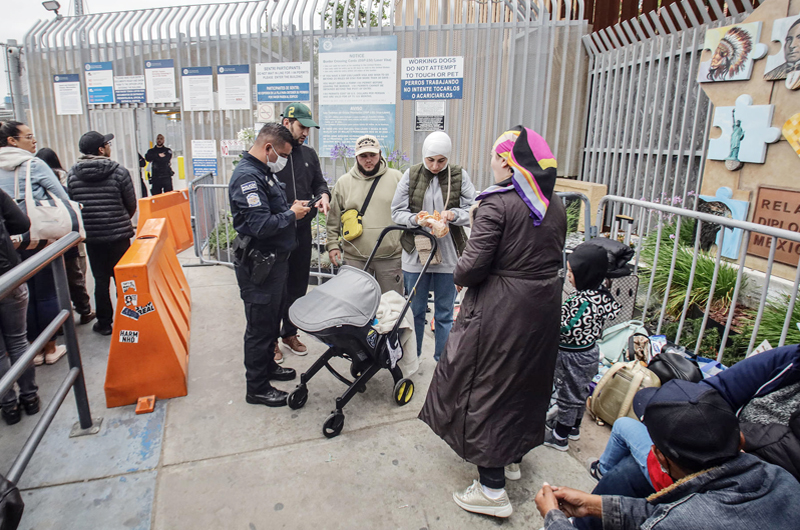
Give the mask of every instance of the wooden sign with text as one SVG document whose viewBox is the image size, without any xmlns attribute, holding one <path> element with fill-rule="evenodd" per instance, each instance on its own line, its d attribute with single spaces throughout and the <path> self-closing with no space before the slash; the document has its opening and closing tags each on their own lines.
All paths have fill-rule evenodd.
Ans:
<svg viewBox="0 0 800 530">
<path fill-rule="evenodd" d="M 754 223 L 775 227 L 800 233 L 800 191 L 762 187 L 758 190 L 753 219 Z M 775 261 L 793 266 L 797 266 L 800 255 L 800 243 L 778 238 L 775 256 Z M 772 238 L 764 235 L 751 233 L 748 254 L 769 258 L 770 247 Z"/>
</svg>

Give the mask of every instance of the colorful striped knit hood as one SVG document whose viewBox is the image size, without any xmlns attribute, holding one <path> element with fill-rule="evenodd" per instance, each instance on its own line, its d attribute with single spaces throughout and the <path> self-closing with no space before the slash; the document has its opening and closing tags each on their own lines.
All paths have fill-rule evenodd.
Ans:
<svg viewBox="0 0 800 530">
<path fill-rule="evenodd" d="M 513 170 L 512 181 L 509 185 L 493 185 L 477 196 L 477 201 L 491 194 L 515 190 L 531 211 L 530 216 L 536 226 L 540 225 L 546 214 L 556 181 L 556 161 L 546 141 L 538 134 L 530 129 L 519 126 L 517 128 L 504 132 L 495 142 L 492 150 L 505 159 Z"/>
</svg>

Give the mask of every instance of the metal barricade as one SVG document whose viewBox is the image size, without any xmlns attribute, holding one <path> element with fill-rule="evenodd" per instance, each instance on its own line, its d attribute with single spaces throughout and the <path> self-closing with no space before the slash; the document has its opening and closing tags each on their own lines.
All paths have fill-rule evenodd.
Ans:
<svg viewBox="0 0 800 530">
<path fill-rule="evenodd" d="M 194 236 L 194 248 L 201 265 L 222 265 L 233 267 L 233 257 L 231 245 L 236 235 L 233 224 L 228 193 L 228 186 L 223 184 L 214 184 L 214 177 L 210 173 L 191 181 L 189 188 L 192 228 Z M 319 283 L 321 278 L 332 278 L 335 274 L 335 270 L 329 263 L 325 246 L 326 241 L 323 218 L 319 214 L 312 222 L 312 260 L 310 275 Z"/>
<path fill-rule="evenodd" d="M 733 329 L 734 319 L 745 319 L 742 329 L 751 334 L 744 354 L 753 351 L 769 302 L 770 322 L 775 323 L 766 332 L 772 333 L 771 347 L 784 346 L 791 325 L 800 283 L 800 266 L 792 272 L 791 266 L 781 265 L 785 281 L 775 275 L 776 248 L 789 244 L 800 245 L 800 233 L 662 204 L 616 196 L 605 196 L 598 205 L 597 226 L 602 230 L 604 219 L 612 219 L 609 237 L 635 245 L 634 274 L 641 271 L 644 280 L 638 291 L 643 320 L 647 321 L 649 311 L 658 311 L 656 335 L 660 334 L 668 314 L 678 319 L 674 342 L 678 343 L 686 327 L 687 316 L 693 308 L 703 314 L 695 343 L 686 345 L 699 352 L 712 313 L 725 318 L 716 358 L 720 362 Z M 746 265 L 752 236 L 753 241 L 769 242 L 769 256 L 765 262 L 762 258 L 754 258 Z M 736 237 L 739 244 L 737 261 L 722 260 L 722 249 L 726 238 Z M 743 285 L 763 281 L 763 285 L 750 290 L 757 296 L 757 303 L 748 307 L 742 303 Z M 626 213 L 624 229 L 613 221 L 621 210 Z M 787 303 L 785 315 L 776 313 L 782 310 L 783 302 Z M 709 285 L 702 284 L 711 275 Z M 714 244 L 717 252 L 709 252 Z M 789 282 L 794 273 L 794 283 Z"/>
<path fill-rule="evenodd" d="M 0 277 L 0 299 L 4 298 L 19 286 L 52 263 L 60 312 L 31 344 L 25 353 L 0 380 L 0 395 L 4 395 L 14 384 L 32 363 L 35 356 L 49 342 L 59 329 L 63 327 L 70 370 L 66 377 L 56 391 L 51 401 L 43 411 L 40 418 L 7 474 L 7 479 L 16 485 L 69 391 L 73 388 L 79 419 L 72 429 L 70 437 L 99 433 L 102 418 L 92 418 L 89 405 L 79 347 L 76 334 L 66 271 L 63 255 L 66 251 L 80 242 L 79 233 L 72 232 L 21 263 Z"/>
</svg>

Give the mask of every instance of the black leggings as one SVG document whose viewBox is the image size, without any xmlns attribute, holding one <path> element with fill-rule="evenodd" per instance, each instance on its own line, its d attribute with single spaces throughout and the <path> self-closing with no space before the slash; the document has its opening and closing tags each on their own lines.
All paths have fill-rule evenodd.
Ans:
<svg viewBox="0 0 800 530">
<path fill-rule="evenodd" d="M 497 489 L 503 489 L 505 486 L 505 478 L 504 467 L 494 468 L 490 468 L 478 466 L 479 477 L 480 483 L 488 488 Z M 513 463 L 517 464 L 521 463 L 521 459 Z"/>
</svg>

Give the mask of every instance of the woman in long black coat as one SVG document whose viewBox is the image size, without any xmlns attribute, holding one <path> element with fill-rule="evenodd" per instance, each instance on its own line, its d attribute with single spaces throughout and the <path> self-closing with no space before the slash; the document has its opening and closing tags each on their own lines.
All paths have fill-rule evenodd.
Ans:
<svg viewBox="0 0 800 530">
<path fill-rule="evenodd" d="M 527 452 L 542 443 L 558 348 L 561 296 L 561 281 L 558 276 L 566 234 L 566 214 L 562 203 L 553 193 L 557 163 L 543 138 L 531 130 L 521 128 L 503 133 L 494 145 L 491 164 L 496 183 L 480 195 L 469 240 L 455 271 L 455 284 L 469 288 L 444 353 L 436 368 L 420 418 L 464 459 L 478 466 L 480 478 L 464 491 L 453 493 L 454 501 L 465 510 L 507 518 L 513 509 L 505 491 L 505 477 L 520 479 L 519 463 Z"/>
</svg>

